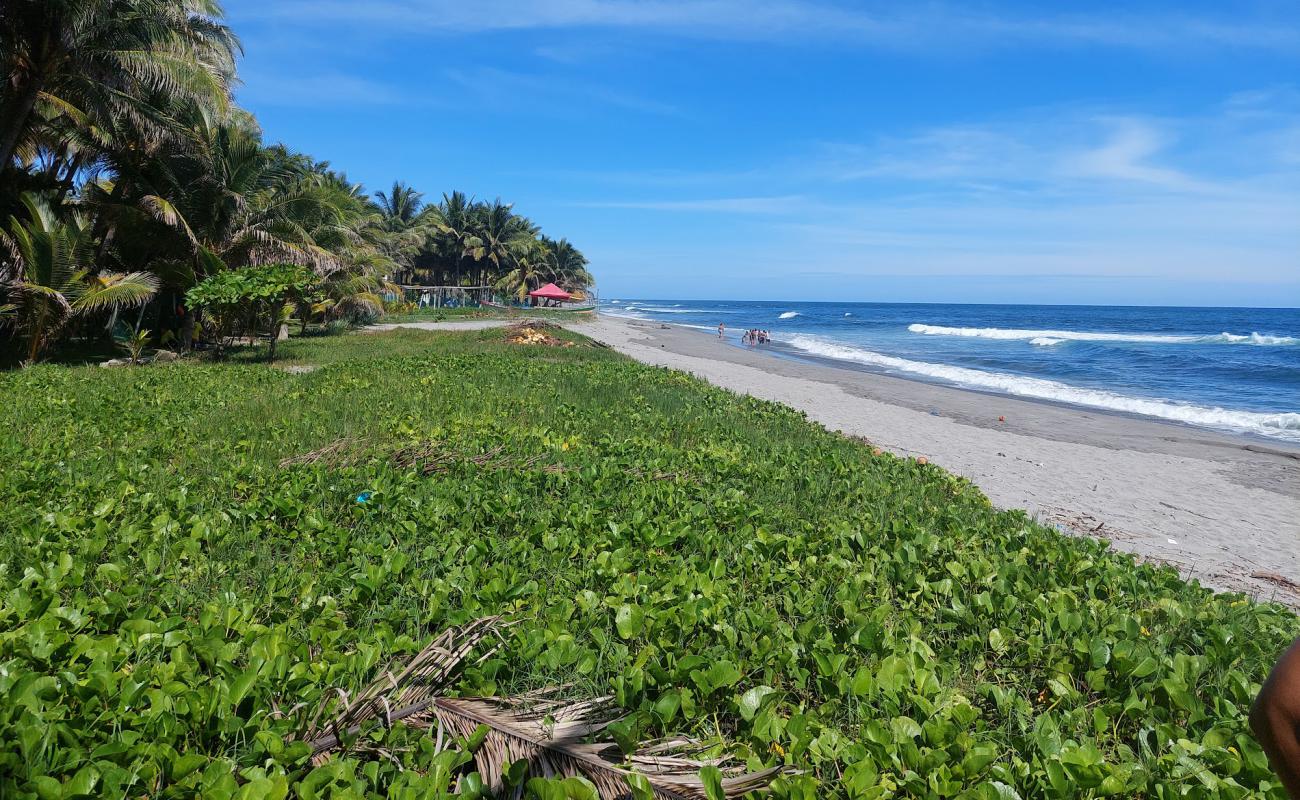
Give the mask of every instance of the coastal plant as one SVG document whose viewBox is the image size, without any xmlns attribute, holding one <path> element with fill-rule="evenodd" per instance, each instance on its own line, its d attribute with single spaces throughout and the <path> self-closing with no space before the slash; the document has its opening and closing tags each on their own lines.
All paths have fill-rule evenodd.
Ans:
<svg viewBox="0 0 1300 800">
<path fill-rule="evenodd" d="M 91 247 L 90 230 L 84 219 L 75 213 L 63 220 L 44 198 L 28 193 L 21 198 L 26 218 L 10 217 L 8 231 L 0 231 L 0 250 L 8 254 L 10 272 L 0 290 L 5 292 L 15 325 L 26 340 L 26 361 L 35 362 L 71 320 L 100 312 L 138 306 L 148 301 L 159 288 L 156 276 L 144 272 L 95 274 L 91 268 Z"/>
<path fill-rule="evenodd" d="M 152 335 L 149 330 L 142 330 L 134 333 L 127 338 L 119 345 L 127 354 L 132 365 L 138 365 L 149 346 L 151 341 Z"/>
<path fill-rule="evenodd" d="M 280 332 L 290 319 L 295 304 L 312 304 L 311 296 L 320 284 L 320 279 L 308 268 L 293 264 L 270 264 L 261 266 L 221 272 L 207 278 L 187 293 L 187 300 L 192 307 L 206 313 L 217 338 L 218 354 L 222 353 L 232 339 L 238 336 L 256 337 L 260 328 L 267 329 L 269 341 L 268 360 L 274 360 Z"/>
<path fill-rule="evenodd" d="M 500 333 L 397 332 L 285 341 L 282 360 L 316 369 L 293 373 L 238 359 L 158 370 L 37 368 L 1 375 L 0 517 L 0 742 L 0 796 L 345 797 L 485 796 L 502 770 L 524 796 L 583 796 L 582 780 L 546 782 L 508 758 L 490 764 L 481 738 L 434 726 L 368 723 L 320 764 L 299 734 L 318 708 L 330 719 L 344 700 L 418 655 L 437 633 L 496 615 L 513 620 L 436 695 L 449 698 L 520 698 L 560 686 L 565 704 L 609 698 L 619 718 L 598 734 L 626 756 L 659 737 L 684 735 L 751 772 L 782 768 L 768 789 L 775 798 L 991 797 L 1282 798 L 1282 790 L 1246 726 L 1246 710 L 1274 658 L 1300 630 L 1289 608 L 1204 589 L 1175 572 L 1037 524 L 1022 512 L 996 510 L 971 483 L 916 460 L 891 456 L 817 427 L 789 408 L 727 393 L 681 373 L 635 364 L 601 347 L 513 347 Z"/>
</svg>

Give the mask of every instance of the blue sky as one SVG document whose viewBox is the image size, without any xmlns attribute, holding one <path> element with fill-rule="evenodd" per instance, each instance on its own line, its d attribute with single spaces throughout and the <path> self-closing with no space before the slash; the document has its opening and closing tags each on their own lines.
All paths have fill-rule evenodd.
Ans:
<svg viewBox="0 0 1300 800">
<path fill-rule="evenodd" d="M 373 190 L 400 178 L 434 198 L 451 189 L 513 202 L 554 236 L 567 236 L 589 255 L 603 297 L 1300 306 L 1300 7 L 1293 0 L 1082 2 L 953 2 L 839 3 L 826 0 L 519 0 L 226 0 L 227 17 L 245 44 L 239 100 L 258 115 L 268 137 L 327 160 Z"/>
</svg>

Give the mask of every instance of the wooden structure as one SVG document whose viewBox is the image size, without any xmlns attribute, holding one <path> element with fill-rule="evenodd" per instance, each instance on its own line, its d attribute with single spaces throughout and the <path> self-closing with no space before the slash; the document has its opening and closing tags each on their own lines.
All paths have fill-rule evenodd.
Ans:
<svg viewBox="0 0 1300 800">
<path fill-rule="evenodd" d="M 439 286 L 401 285 L 405 301 L 417 303 L 421 308 L 465 307 L 474 307 L 491 304 L 495 291 L 492 286 Z"/>
</svg>

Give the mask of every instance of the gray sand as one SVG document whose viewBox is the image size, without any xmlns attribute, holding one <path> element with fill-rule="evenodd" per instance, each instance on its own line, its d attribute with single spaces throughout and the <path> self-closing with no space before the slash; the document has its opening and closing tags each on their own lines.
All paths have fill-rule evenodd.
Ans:
<svg viewBox="0 0 1300 800">
<path fill-rule="evenodd" d="M 684 370 L 726 389 L 788 404 L 830 429 L 862 437 L 897 454 L 921 456 L 975 482 L 1001 508 L 1026 508 L 1031 514 L 1070 533 L 1109 539 L 1114 547 L 1169 564 L 1206 585 L 1300 607 L 1300 447 L 1230 435 L 1141 418 L 968 391 L 744 349 L 699 331 L 602 316 L 568 326 L 642 362 Z"/>
</svg>

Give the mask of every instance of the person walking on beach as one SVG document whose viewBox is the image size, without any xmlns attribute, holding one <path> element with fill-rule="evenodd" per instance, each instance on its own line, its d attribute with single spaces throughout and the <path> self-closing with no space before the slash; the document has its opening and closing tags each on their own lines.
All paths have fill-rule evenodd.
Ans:
<svg viewBox="0 0 1300 800">
<path fill-rule="evenodd" d="M 725 322 L 719 322 L 718 327 L 718 335 L 719 339 L 724 338 L 725 328 Z"/>
</svg>

